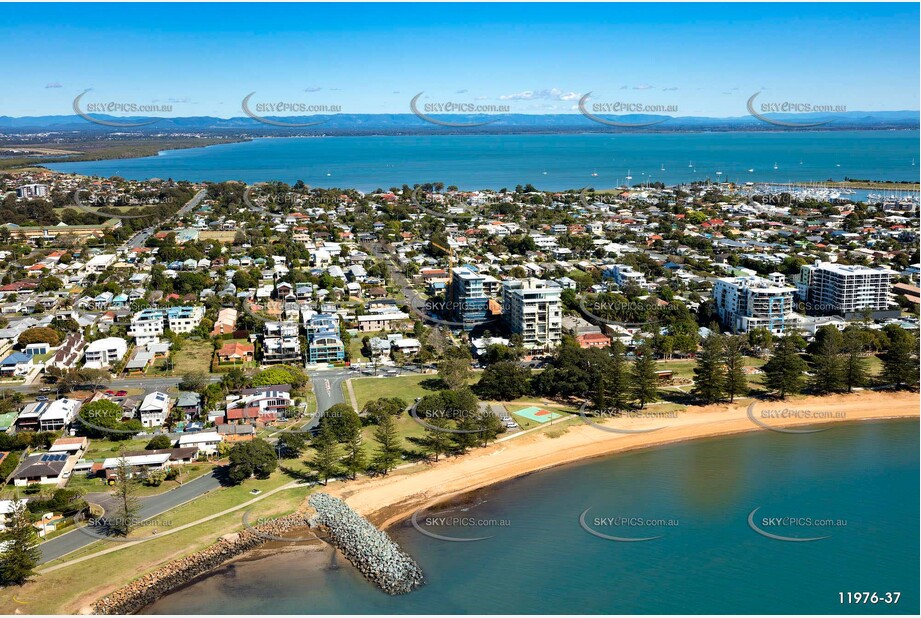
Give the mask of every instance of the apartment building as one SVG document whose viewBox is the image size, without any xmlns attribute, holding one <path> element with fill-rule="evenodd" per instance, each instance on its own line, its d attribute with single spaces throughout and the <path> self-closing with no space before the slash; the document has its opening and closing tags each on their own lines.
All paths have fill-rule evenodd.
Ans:
<svg viewBox="0 0 921 618">
<path fill-rule="evenodd" d="M 450 312 L 455 321 L 462 324 L 463 331 L 471 331 L 476 325 L 485 321 L 487 316 L 488 298 L 484 289 L 485 277 L 469 267 L 458 267 L 453 270 L 448 293 Z"/>
<path fill-rule="evenodd" d="M 503 282 L 503 318 L 507 323 L 512 334 L 522 335 L 526 349 L 550 349 L 560 344 L 562 327 L 561 286 L 552 281 L 531 278 L 522 280 L 507 280 Z"/>
<path fill-rule="evenodd" d="M 808 313 L 851 315 L 856 315 L 865 310 L 883 311 L 892 306 L 891 279 L 895 272 L 884 268 L 873 268 L 857 265 L 845 265 L 818 261 L 811 265 L 802 265 L 797 286 L 798 296 L 807 302 Z"/>
<path fill-rule="evenodd" d="M 262 362 L 266 364 L 285 363 L 301 363 L 301 353 L 298 322 L 292 321 L 273 321 L 264 323 L 262 347 Z"/>
<path fill-rule="evenodd" d="M 344 345 L 339 336 L 338 316 L 334 314 L 316 314 L 307 322 L 308 340 L 308 362 L 312 364 L 337 362 L 344 360 L 345 354 Z"/>
<path fill-rule="evenodd" d="M 614 264 L 603 271 L 603 278 L 611 280 L 620 287 L 625 287 L 632 284 L 645 289 L 648 285 L 644 275 L 640 272 L 627 265 L 619 264 Z"/>
<path fill-rule="evenodd" d="M 105 367 L 110 367 L 116 364 L 123 358 L 127 351 L 127 342 L 123 339 L 119 337 L 108 337 L 89 343 L 84 350 L 84 363 L 87 368 L 93 368 L 97 369 Z"/>
<path fill-rule="evenodd" d="M 786 284 L 784 276 L 779 273 L 774 273 L 767 278 L 755 276 L 719 278 L 714 284 L 712 295 L 721 322 L 733 332 L 747 332 L 756 328 L 766 328 L 775 334 L 782 334 L 789 328 L 795 326 L 799 316 L 793 312 L 793 307 L 795 288 Z"/>
<path fill-rule="evenodd" d="M 385 312 L 363 315 L 357 317 L 358 327 L 359 332 L 365 333 L 370 332 L 385 331 L 397 329 L 408 322 L 410 316 L 406 313 L 398 311 L 389 311 Z"/>
<path fill-rule="evenodd" d="M 200 323 L 205 313 L 204 307 L 198 306 L 184 306 L 161 309 L 145 309 L 136 313 L 132 317 L 128 335 L 135 337 L 137 345 L 145 345 L 149 343 L 158 343 L 160 337 L 167 328 L 171 331 L 178 334 L 185 334 L 194 330 Z"/>
</svg>

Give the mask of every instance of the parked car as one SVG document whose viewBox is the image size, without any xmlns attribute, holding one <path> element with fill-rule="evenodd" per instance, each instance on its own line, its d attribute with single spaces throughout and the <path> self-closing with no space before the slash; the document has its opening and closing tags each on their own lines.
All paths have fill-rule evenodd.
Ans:
<svg viewBox="0 0 921 618">
<path fill-rule="evenodd" d="M 125 390 L 118 390 L 116 394 L 117 397 L 126 397 L 128 394 L 129 393 Z"/>
</svg>

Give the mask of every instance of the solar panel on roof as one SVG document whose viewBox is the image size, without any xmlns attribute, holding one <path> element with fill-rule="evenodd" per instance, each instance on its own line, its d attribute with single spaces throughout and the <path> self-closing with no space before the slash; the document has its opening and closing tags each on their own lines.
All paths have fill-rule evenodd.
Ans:
<svg viewBox="0 0 921 618">
<path fill-rule="evenodd" d="M 54 454 L 48 453 L 50 454 L 44 454 L 41 458 L 41 462 L 52 462 L 63 461 L 67 459 L 67 455 L 63 454 Z"/>
</svg>

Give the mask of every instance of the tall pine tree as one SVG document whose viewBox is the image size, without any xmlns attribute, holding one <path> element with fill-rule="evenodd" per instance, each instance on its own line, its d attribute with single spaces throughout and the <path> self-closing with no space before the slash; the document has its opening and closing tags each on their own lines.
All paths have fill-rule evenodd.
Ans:
<svg viewBox="0 0 921 618">
<path fill-rule="evenodd" d="M 389 415 L 386 415 L 381 418 L 380 423 L 374 433 L 374 437 L 378 444 L 375 460 L 377 467 L 386 475 L 389 471 L 395 467 L 400 458 L 402 450 L 399 443 L 399 438 L 393 418 Z"/>
<path fill-rule="evenodd" d="M 620 341 L 614 340 L 611 345 L 610 350 L 611 358 L 610 369 L 607 381 L 607 387 L 610 404 L 617 413 L 629 408 L 631 388 L 630 370 L 625 357 L 625 347 Z"/>
<path fill-rule="evenodd" d="M 712 333 L 701 342 L 701 349 L 698 353 L 694 370 L 695 382 L 692 393 L 700 399 L 704 404 L 711 404 L 719 401 L 724 398 L 725 391 L 726 375 L 724 362 L 723 347 L 720 336 Z"/>
<path fill-rule="evenodd" d="M 749 389 L 746 375 L 743 370 L 745 360 L 743 352 L 746 345 L 745 339 L 739 335 L 725 335 L 723 339 L 723 357 L 726 369 L 725 392 L 730 402 L 734 401 L 735 396 L 748 394 Z"/>
<path fill-rule="evenodd" d="M 868 375 L 867 360 L 863 357 L 866 347 L 864 333 L 856 328 L 846 328 L 843 337 L 843 349 L 844 353 L 843 372 L 844 383 L 848 392 L 852 392 L 853 388 L 863 386 L 867 383 Z"/>
<path fill-rule="evenodd" d="M 38 545 L 36 530 L 33 526 L 25 500 L 14 500 L 11 510 L 6 517 L 5 528 L 0 534 L 0 586 L 23 585 L 33 574 L 41 555 Z"/>
<path fill-rule="evenodd" d="M 806 362 L 799 356 L 799 340 L 797 336 L 788 334 L 780 338 L 776 343 L 771 357 L 763 367 L 765 385 L 783 400 L 788 394 L 796 394 L 801 393 L 805 385 Z"/>
<path fill-rule="evenodd" d="M 339 459 L 338 444 L 334 433 L 331 424 L 327 423 L 321 423 L 319 431 L 312 441 L 312 445 L 315 449 L 315 453 L 309 464 L 317 473 L 318 477 L 322 479 L 325 486 L 328 482 L 328 479 L 337 473 Z"/>
<path fill-rule="evenodd" d="M 844 367 L 842 355 L 842 347 L 843 343 L 841 333 L 834 326 L 825 326 L 818 330 L 814 341 L 809 348 L 813 375 L 810 381 L 812 388 L 820 394 L 827 394 L 843 390 L 844 384 Z"/>
<path fill-rule="evenodd" d="M 918 356 L 919 352 L 917 339 L 909 332 L 895 325 L 888 325 L 883 330 L 888 340 L 888 346 L 886 350 L 881 356 L 883 366 L 882 375 L 884 382 L 896 388 L 913 387 L 918 386 L 919 374 Z"/>
<path fill-rule="evenodd" d="M 657 400 L 658 380 L 656 373 L 656 365 L 651 348 L 645 345 L 637 346 L 631 374 L 632 380 L 632 393 L 634 398 L 643 409 L 647 404 Z"/>
</svg>

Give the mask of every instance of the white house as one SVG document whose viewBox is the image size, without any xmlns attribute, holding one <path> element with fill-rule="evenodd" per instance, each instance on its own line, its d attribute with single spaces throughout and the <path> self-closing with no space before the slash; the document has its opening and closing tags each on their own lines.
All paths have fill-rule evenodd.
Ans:
<svg viewBox="0 0 921 618">
<path fill-rule="evenodd" d="M 117 337 L 109 337 L 89 343 L 84 350 L 84 359 L 86 368 L 96 368 L 109 367 L 117 363 L 123 358 L 127 351 L 127 343 L 123 338 Z"/>
<path fill-rule="evenodd" d="M 70 424 L 76 417 L 82 404 L 81 400 L 65 398 L 61 398 L 53 401 L 49 403 L 47 408 L 40 413 L 39 420 L 39 427 L 40 431 L 56 431 L 61 429 Z"/>
<path fill-rule="evenodd" d="M 116 254 L 102 254 L 94 257 L 87 262 L 84 269 L 89 273 L 101 273 L 114 264 L 117 258 Z"/>
<path fill-rule="evenodd" d="M 198 448 L 199 454 L 213 455 L 217 453 L 217 449 L 222 440 L 221 436 L 215 431 L 210 432 L 203 432 L 185 433 L 180 436 L 178 443 L 178 448 L 191 447 Z"/>
<path fill-rule="evenodd" d="M 166 420 L 169 414 L 170 405 L 169 396 L 163 392 L 156 391 L 147 395 L 143 400 L 139 409 L 139 413 L 141 422 L 144 427 L 153 427 L 162 425 Z"/>
</svg>

